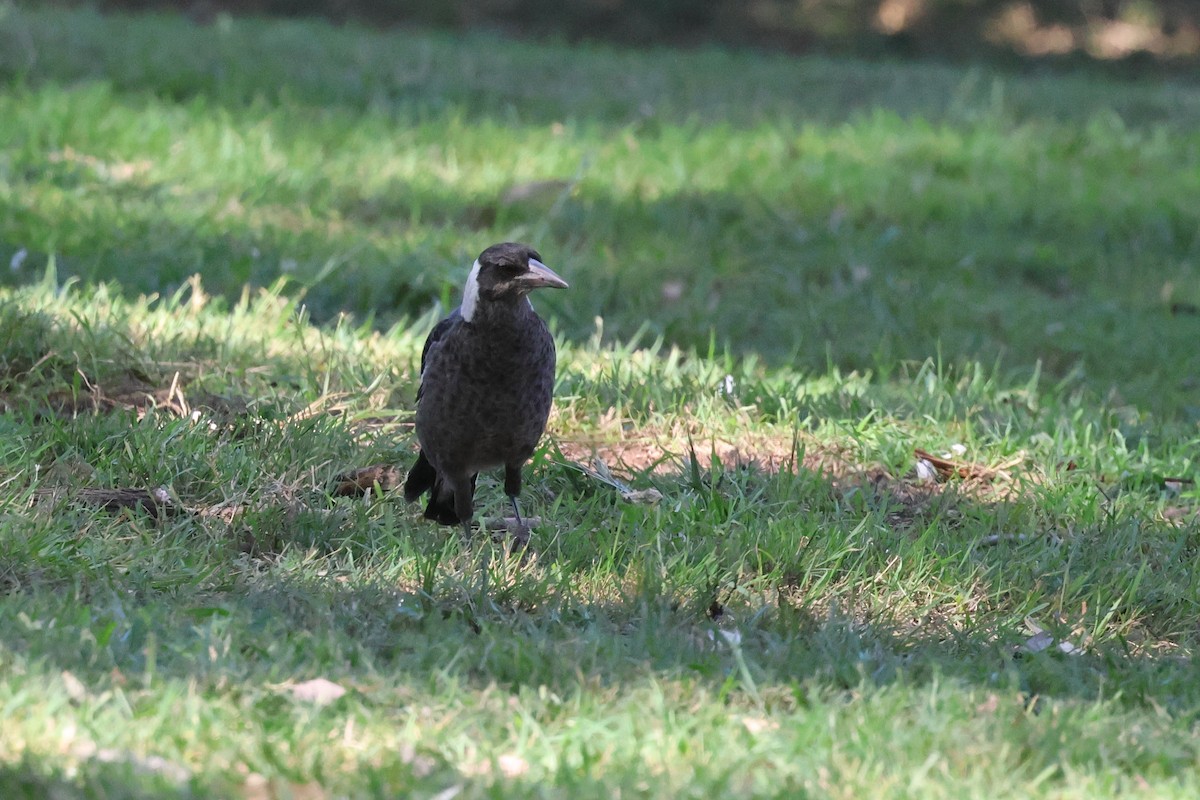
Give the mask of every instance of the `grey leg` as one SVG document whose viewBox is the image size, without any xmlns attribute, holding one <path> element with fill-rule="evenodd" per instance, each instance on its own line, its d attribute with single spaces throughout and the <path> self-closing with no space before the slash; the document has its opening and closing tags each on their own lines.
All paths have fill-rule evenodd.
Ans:
<svg viewBox="0 0 1200 800">
<path fill-rule="evenodd" d="M 520 512 L 518 500 L 515 495 L 510 495 L 509 498 L 516 520 L 518 529 L 523 530 L 525 526 Z"/>
</svg>

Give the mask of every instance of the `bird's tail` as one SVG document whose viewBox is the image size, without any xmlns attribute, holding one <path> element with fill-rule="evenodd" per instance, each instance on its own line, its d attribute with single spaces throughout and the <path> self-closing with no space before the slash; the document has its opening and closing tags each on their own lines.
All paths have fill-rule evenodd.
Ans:
<svg viewBox="0 0 1200 800">
<path fill-rule="evenodd" d="M 417 460 L 408 473 L 404 486 L 404 496 L 406 501 L 413 502 L 426 492 L 434 488 L 437 481 L 437 472 L 425 456 L 424 451 L 419 451 Z"/>
<path fill-rule="evenodd" d="M 424 512 L 424 517 L 444 525 L 456 525 L 462 523 L 455 509 L 454 496 L 453 491 L 441 492 L 440 480 L 431 492 L 429 501 Z"/>
<path fill-rule="evenodd" d="M 406 479 L 404 489 L 405 500 L 411 502 L 416 500 L 423 494 L 429 491 L 430 497 L 423 516 L 444 525 L 454 525 L 462 522 L 455 508 L 455 493 L 444 486 L 441 476 L 421 451 Z M 473 475 L 471 482 L 472 495 L 474 490 L 475 480 Z"/>
</svg>

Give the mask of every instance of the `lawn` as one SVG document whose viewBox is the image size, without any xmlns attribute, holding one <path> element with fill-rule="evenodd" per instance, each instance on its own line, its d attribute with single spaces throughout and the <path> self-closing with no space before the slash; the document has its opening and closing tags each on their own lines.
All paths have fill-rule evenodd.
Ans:
<svg viewBox="0 0 1200 800">
<path fill-rule="evenodd" d="M 1193 76 L 1073 71 L 610 47 L 224 17 L 208 28 L 169 16 L 113 16 L 0 4 L 0 265 L 0 620 L 0 797 L 946 797 L 1194 797 L 1200 790 L 1200 575 L 1200 204 L 1200 89 Z M 411 460 L 416 367 L 425 333 L 456 300 L 472 258 L 489 243 L 530 241 L 572 287 L 537 300 L 559 338 L 559 377 L 550 431 L 526 472 L 525 508 L 540 519 L 526 551 L 428 524 L 389 487 Z M 501 485 L 490 475 L 477 496 L 483 518 L 504 514 Z M 344 476 L 371 466 L 380 484 L 355 494 Z"/>
</svg>

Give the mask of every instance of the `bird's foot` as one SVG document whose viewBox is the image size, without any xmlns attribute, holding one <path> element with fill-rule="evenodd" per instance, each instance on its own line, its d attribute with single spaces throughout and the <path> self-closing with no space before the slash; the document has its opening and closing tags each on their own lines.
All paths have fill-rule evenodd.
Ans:
<svg viewBox="0 0 1200 800">
<path fill-rule="evenodd" d="M 509 542 L 513 551 L 522 549 L 528 545 L 532 528 L 541 522 L 541 517 L 499 517 L 486 520 L 483 528 L 491 535 L 493 542 L 500 543 L 505 541 Z"/>
</svg>

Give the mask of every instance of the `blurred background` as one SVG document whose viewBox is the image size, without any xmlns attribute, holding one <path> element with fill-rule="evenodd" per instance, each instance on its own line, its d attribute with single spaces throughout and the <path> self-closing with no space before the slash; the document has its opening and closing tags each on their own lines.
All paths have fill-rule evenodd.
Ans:
<svg viewBox="0 0 1200 800">
<path fill-rule="evenodd" d="M 293 16 L 321 16 L 338 22 L 357 21 L 383 25 L 414 24 L 460 30 L 482 27 L 523 35 L 558 36 L 573 41 L 602 39 L 624 43 L 684 45 L 711 43 L 777 49 L 798 53 L 832 49 L 978 56 L 983 48 L 997 54 L 1049 57 L 1084 56 L 1099 59 L 1120 59 L 1141 54 L 1166 59 L 1187 59 L 1200 52 L 1200 10 L 1194 0 L 749 0 L 740 3 L 717 0 L 236 0 L 100 0 L 93 7 L 124 10 L 177 9 L 199 20 L 211 20 L 220 12 Z"/>
</svg>

